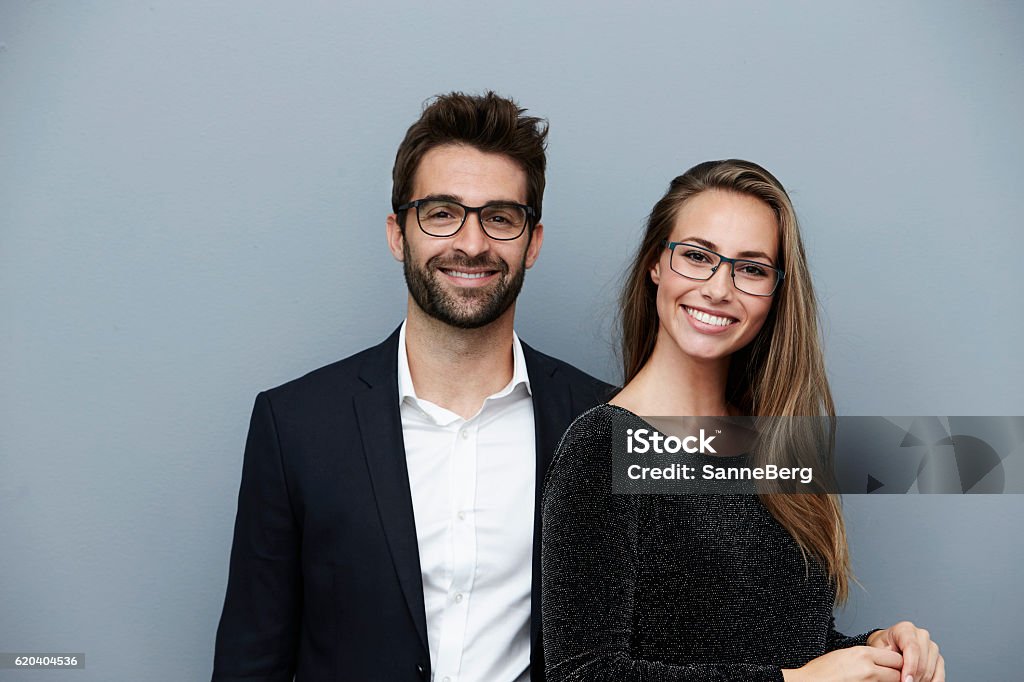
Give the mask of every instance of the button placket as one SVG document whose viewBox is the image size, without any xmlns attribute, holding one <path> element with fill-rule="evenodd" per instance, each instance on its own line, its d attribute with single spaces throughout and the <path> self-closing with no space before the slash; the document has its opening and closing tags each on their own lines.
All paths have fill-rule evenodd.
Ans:
<svg viewBox="0 0 1024 682">
<path fill-rule="evenodd" d="M 471 422 L 462 424 L 453 435 L 451 467 L 452 477 L 451 520 L 451 546 L 452 568 L 446 611 L 437 660 L 435 679 L 455 681 L 462 664 L 462 655 L 468 623 L 469 605 L 476 569 L 476 534 L 472 516 L 464 511 L 473 507 L 476 494 L 477 477 L 476 424 Z"/>
</svg>

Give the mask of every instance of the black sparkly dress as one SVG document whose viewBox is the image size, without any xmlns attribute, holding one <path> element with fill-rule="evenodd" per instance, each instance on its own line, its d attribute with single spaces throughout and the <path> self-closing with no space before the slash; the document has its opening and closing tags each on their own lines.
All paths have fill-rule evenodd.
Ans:
<svg viewBox="0 0 1024 682">
<path fill-rule="evenodd" d="M 603 404 L 578 417 L 563 437 L 548 474 L 544 492 L 542 550 L 542 627 L 547 681 L 782 681 L 782 668 L 796 668 L 831 650 L 865 644 L 868 635 L 847 638 L 833 627 L 834 587 L 819 564 L 810 558 L 806 563 L 796 542 L 753 495 L 612 495 L 612 416 L 641 420 L 622 408 Z"/>
</svg>

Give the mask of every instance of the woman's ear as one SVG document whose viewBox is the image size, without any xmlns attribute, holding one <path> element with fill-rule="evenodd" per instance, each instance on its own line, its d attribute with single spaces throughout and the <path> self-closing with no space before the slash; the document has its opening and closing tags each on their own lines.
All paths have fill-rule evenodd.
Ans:
<svg viewBox="0 0 1024 682">
<path fill-rule="evenodd" d="M 650 270 L 650 275 L 651 279 L 655 285 L 660 285 L 660 258 Z"/>
</svg>

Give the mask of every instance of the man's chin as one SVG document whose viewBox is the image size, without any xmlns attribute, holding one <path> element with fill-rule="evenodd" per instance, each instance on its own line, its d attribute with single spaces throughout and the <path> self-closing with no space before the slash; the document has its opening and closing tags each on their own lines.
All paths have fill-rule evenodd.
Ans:
<svg viewBox="0 0 1024 682">
<path fill-rule="evenodd" d="M 427 312 L 434 318 L 456 328 L 467 329 L 477 329 L 485 327 L 501 318 L 505 310 L 498 312 L 479 310 L 464 310 L 455 311 L 448 309 L 437 309 Z"/>
<path fill-rule="evenodd" d="M 479 286 L 461 286 L 434 272 L 430 276 L 421 278 L 412 277 L 407 270 L 406 278 L 410 285 L 409 290 L 420 309 L 430 317 L 454 328 L 465 329 L 478 329 L 488 326 L 501 318 L 513 305 L 522 285 L 522 276 L 509 280 L 504 277 L 496 278 L 494 282 Z"/>
</svg>

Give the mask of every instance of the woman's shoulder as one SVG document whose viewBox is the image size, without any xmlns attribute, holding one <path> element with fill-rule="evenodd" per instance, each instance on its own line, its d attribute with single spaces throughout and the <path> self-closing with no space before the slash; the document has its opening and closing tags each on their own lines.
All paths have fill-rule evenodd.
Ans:
<svg viewBox="0 0 1024 682">
<path fill-rule="evenodd" d="M 611 424 L 612 414 L 616 407 L 607 403 L 603 403 L 589 409 L 578 416 L 570 425 L 565 432 L 559 445 L 560 449 L 566 442 L 580 438 L 596 430 L 608 430 Z"/>
<path fill-rule="evenodd" d="M 610 476 L 613 445 L 617 433 L 625 437 L 625 430 L 644 422 L 631 412 L 615 405 L 605 403 L 592 408 L 575 419 L 565 432 L 557 448 L 547 476 L 549 481 L 554 476 L 575 476 L 585 472 L 597 473 Z"/>
<path fill-rule="evenodd" d="M 606 449 L 610 449 L 611 440 L 615 432 L 619 429 L 629 428 L 644 423 L 640 417 L 621 407 L 608 403 L 604 403 L 596 406 L 579 415 L 570 425 L 564 433 L 556 451 L 571 450 L 582 446 L 591 447 L 599 446 Z"/>
</svg>

